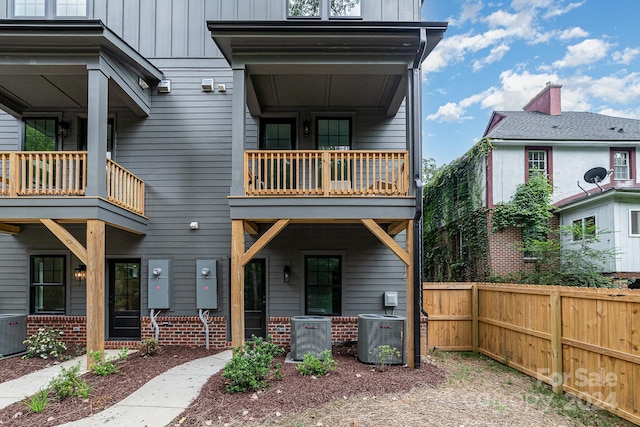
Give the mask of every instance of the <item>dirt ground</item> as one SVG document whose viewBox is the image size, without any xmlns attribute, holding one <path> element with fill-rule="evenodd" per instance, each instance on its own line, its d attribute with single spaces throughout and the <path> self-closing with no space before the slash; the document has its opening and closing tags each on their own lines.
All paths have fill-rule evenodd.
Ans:
<svg viewBox="0 0 640 427">
<path fill-rule="evenodd" d="M 227 394 L 224 388 L 225 382 L 219 373 L 214 375 L 203 388 L 199 396 L 187 410 L 173 421 L 169 426 L 289 426 L 293 427 L 462 426 L 632 426 L 601 411 L 587 408 L 570 399 L 557 402 L 545 386 L 536 385 L 535 381 L 497 362 L 478 356 L 450 353 L 429 354 L 418 371 L 395 365 L 385 372 L 379 372 L 375 367 L 357 362 L 354 346 L 334 347 L 333 355 L 338 362 L 337 370 L 325 377 L 315 378 L 301 376 L 293 364 L 283 364 L 284 379 L 274 381 L 266 392 Z M 72 398 L 58 403 L 54 398 L 42 414 L 31 414 L 21 402 L 0 410 L 0 426 L 52 426 L 100 411 L 127 396 L 151 378 L 180 363 L 215 353 L 201 348 L 164 347 L 158 355 L 147 359 L 134 355 L 120 364 L 120 373 L 102 378 L 89 373 L 84 376 L 91 388 L 89 399 Z M 16 358 L 0 359 L 0 383 L 39 369 L 53 362 Z M 571 415 L 560 415 L 557 408 L 560 404 L 562 411 Z"/>
</svg>

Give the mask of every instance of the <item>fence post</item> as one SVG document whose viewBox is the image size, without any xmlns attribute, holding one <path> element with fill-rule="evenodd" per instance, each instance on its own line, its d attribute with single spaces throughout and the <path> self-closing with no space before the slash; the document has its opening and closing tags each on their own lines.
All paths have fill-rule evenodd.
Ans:
<svg viewBox="0 0 640 427">
<path fill-rule="evenodd" d="M 556 290 L 550 292 L 550 313 L 551 317 L 550 321 L 551 329 L 551 382 L 553 393 L 560 395 L 563 393 L 563 378 L 562 325 L 562 308 L 560 292 Z"/>
<path fill-rule="evenodd" d="M 479 335 L 479 324 L 478 320 L 479 312 L 479 304 L 478 285 L 473 283 L 472 288 L 472 296 L 471 300 L 472 308 L 472 349 L 474 353 L 478 353 Z"/>
</svg>

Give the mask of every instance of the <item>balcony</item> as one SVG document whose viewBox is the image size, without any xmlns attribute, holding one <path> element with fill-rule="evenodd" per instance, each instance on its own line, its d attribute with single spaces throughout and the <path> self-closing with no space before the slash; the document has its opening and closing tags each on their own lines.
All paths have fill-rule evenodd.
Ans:
<svg viewBox="0 0 640 427">
<path fill-rule="evenodd" d="M 69 197 L 86 197 L 85 191 L 87 183 L 87 151 L 65 151 L 63 152 L 0 152 L 0 198 Z M 107 159 L 106 171 L 107 179 L 107 201 L 121 208 L 138 215 L 144 216 L 144 181 L 110 159 Z"/>
<path fill-rule="evenodd" d="M 322 150 L 277 151 L 273 150 L 256 150 L 244 152 L 244 163 L 245 167 L 244 180 L 245 197 L 284 197 L 307 196 L 327 197 L 356 196 L 372 196 L 403 197 L 408 196 L 409 180 L 408 151 Z"/>
</svg>

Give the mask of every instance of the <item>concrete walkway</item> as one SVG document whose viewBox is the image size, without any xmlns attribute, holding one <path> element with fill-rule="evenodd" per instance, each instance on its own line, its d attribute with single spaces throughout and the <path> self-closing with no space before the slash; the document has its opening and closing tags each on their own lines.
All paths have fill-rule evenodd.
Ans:
<svg viewBox="0 0 640 427">
<path fill-rule="evenodd" d="M 69 368 L 75 365 L 80 365 L 80 374 L 87 372 L 86 367 L 86 354 L 50 367 L 42 369 L 13 380 L 0 383 L 0 409 L 22 400 L 26 397 L 34 394 L 47 386 L 50 381 L 60 373 L 62 368 Z M 119 351 L 115 350 L 108 350 L 104 352 L 106 357 L 116 357 Z"/>
<path fill-rule="evenodd" d="M 165 426 L 186 409 L 191 402 L 197 397 L 202 387 L 209 377 L 220 371 L 231 358 L 232 350 L 226 350 L 218 354 L 194 360 L 175 367 L 156 377 L 125 399 L 101 412 L 89 417 L 73 422 L 63 424 L 58 427 L 91 427 L 105 425 L 123 427 L 161 427 Z"/>
</svg>

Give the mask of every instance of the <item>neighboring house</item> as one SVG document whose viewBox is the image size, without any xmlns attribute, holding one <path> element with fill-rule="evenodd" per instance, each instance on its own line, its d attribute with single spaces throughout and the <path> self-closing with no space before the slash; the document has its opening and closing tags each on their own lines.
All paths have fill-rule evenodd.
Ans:
<svg viewBox="0 0 640 427">
<path fill-rule="evenodd" d="M 333 341 L 356 339 L 358 313 L 385 313 L 384 291 L 397 292 L 396 314 L 407 315 L 407 363 L 419 355 L 420 243 L 421 188 L 417 186 L 421 162 L 420 65 L 442 37 L 447 24 L 420 22 L 422 0 L 198 0 L 186 2 L 131 0 L 0 0 L 0 143 L 0 232 L 0 313 L 27 313 L 30 332 L 40 325 L 64 326 L 68 340 L 86 341 L 89 350 L 120 346 L 158 335 L 161 344 L 205 345 L 205 336 L 215 346 L 240 345 L 246 337 L 273 335 L 277 342 L 288 345 L 291 315 L 331 315 Z"/>
<path fill-rule="evenodd" d="M 515 228 L 500 232 L 491 232 L 491 211 L 497 204 L 510 201 L 519 185 L 526 182 L 532 173 L 544 173 L 553 185 L 552 202 L 556 208 L 555 221 L 561 225 L 578 225 L 586 230 L 604 230 L 597 245 L 600 250 L 618 249 L 618 255 L 603 264 L 601 272 L 619 278 L 630 278 L 640 274 L 640 265 L 637 261 L 640 253 L 640 183 L 638 176 L 638 146 L 640 142 L 640 121 L 585 112 L 562 112 L 561 107 L 561 85 L 548 84 L 522 111 L 494 111 L 482 140 L 472 151 L 460 160 L 470 172 L 467 179 L 456 177 L 467 186 L 469 193 L 474 194 L 468 212 L 478 213 L 474 220 L 477 225 L 472 227 L 469 219 L 462 219 L 462 211 L 424 224 L 428 235 L 437 236 L 446 225 L 449 244 L 458 238 L 456 253 L 433 268 L 428 266 L 435 256 L 425 258 L 426 277 L 432 278 L 450 278 L 482 280 L 492 276 L 504 276 L 533 268 L 533 264 L 521 250 L 521 232 Z M 578 232 L 563 243 L 568 247 L 579 244 L 582 235 Z M 473 248 L 469 249 L 469 236 L 473 233 L 477 238 Z M 437 197 L 438 192 L 426 188 L 425 194 Z"/>
</svg>

